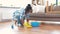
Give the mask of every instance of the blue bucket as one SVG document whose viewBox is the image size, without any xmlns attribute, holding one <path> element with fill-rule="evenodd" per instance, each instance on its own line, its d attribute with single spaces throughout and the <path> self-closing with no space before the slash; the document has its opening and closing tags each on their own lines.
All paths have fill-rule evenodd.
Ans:
<svg viewBox="0 0 60 34">
<path fill-rule="evenodd" d="M 40 26 L 40 22 L 31 22 L 31 26 L 34 27 L 39 27 Z"/>
</svg>

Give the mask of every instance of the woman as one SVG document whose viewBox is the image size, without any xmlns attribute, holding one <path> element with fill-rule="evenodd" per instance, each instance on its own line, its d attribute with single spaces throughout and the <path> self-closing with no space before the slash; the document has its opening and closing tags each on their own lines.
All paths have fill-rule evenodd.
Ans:
<svg viewBox="0 0 60 34">
<path fill-rule="evenodd" d="M 21 9 L 19 13 L 19 11 L 16 11 L 18 15 L 15 15 L 15 12 L 14 15 L 16 19 L 15 21 L 15 25 L 17 23 L 22 25 L 20 26 L 25 26 L 23 24 L 25 19 L 27 19 L 28 22 L 29 14 L 30 13 L 32 13 L 32 8 L 30 4 L 28 4 L 25 9 Z"/>
<path fill-rule="evenodd" d="M 23 25 L 24 23 L 25 18 L 27 21 L 28 23 L 29 21 L 28 17 L 29 19 L 29 14 L 32 13 L 32 8 L 30 4 L 28 4 L 25 9 L 25 13 L 21 16 L 24 18 L 20 20 Z"/>
<path fill-rule="evenodd" d="M 29 17 L 29 14 L 32 13 L 32 8 L 30 4 L 28 4 L 25 9 L 25 15 L 28 22 L 29 18 L 28 20 Z"/>
</svg>

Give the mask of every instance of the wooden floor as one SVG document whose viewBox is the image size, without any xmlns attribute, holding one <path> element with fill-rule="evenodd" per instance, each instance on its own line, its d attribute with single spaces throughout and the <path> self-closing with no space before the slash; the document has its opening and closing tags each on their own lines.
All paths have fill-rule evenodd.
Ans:
<svg viewBox="0 0 60 34">
<path fill-rule="evenodd" d="M 27 28 L 20 28 L 22 27 L 17 28 L 16 25 L 14 29 L 11 28 L 12 22 L 2 22 L 4 23 L 0 23 L 0 34 L 60 34 L 60 25 L 53 25 L 41 24 L 40 27 Z"/>
</svg>

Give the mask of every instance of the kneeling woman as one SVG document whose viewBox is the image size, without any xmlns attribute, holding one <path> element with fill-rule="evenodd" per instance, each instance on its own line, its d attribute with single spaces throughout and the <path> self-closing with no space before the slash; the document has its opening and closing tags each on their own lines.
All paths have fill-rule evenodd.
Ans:
<svg viewBox="0 0 60 34">
<path fill-rule="evenodd" d="M 29 13 L 32 13 L 32 8 L 30 4 L 28 4 L 25 9 L 22 9 L 19 11 L 14 12 L 14 18 L 15 18 L 17 19 L 13 21 L 15 21 L 15 25 L 16 23 L 21 24 L 22 27 L 24 22 L 24 21 L 26 18 L 28 22 Z M 15 14 L 16 12 L 16 16 Z"/>
</svg>

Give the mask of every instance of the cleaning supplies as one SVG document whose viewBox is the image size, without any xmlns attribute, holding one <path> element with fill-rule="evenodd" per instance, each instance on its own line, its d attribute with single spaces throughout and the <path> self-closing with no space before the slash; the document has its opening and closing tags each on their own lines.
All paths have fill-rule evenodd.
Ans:
<svg viewBox="0 0 60 34">
<path fill-rule="evenodd" d="M 33 27 L 29 24 L 29 21 L 28 23 L 26 19 L 25 18 L 24 25 L 25 27 L 29 28 Z"/>
<path fill-rule="evenodd" d="M 34 21 L 36 22 L 31 22 L 32 27 L 39 27 L 40 23 L 41 22 L 38 22 Z"/>
</svg>

